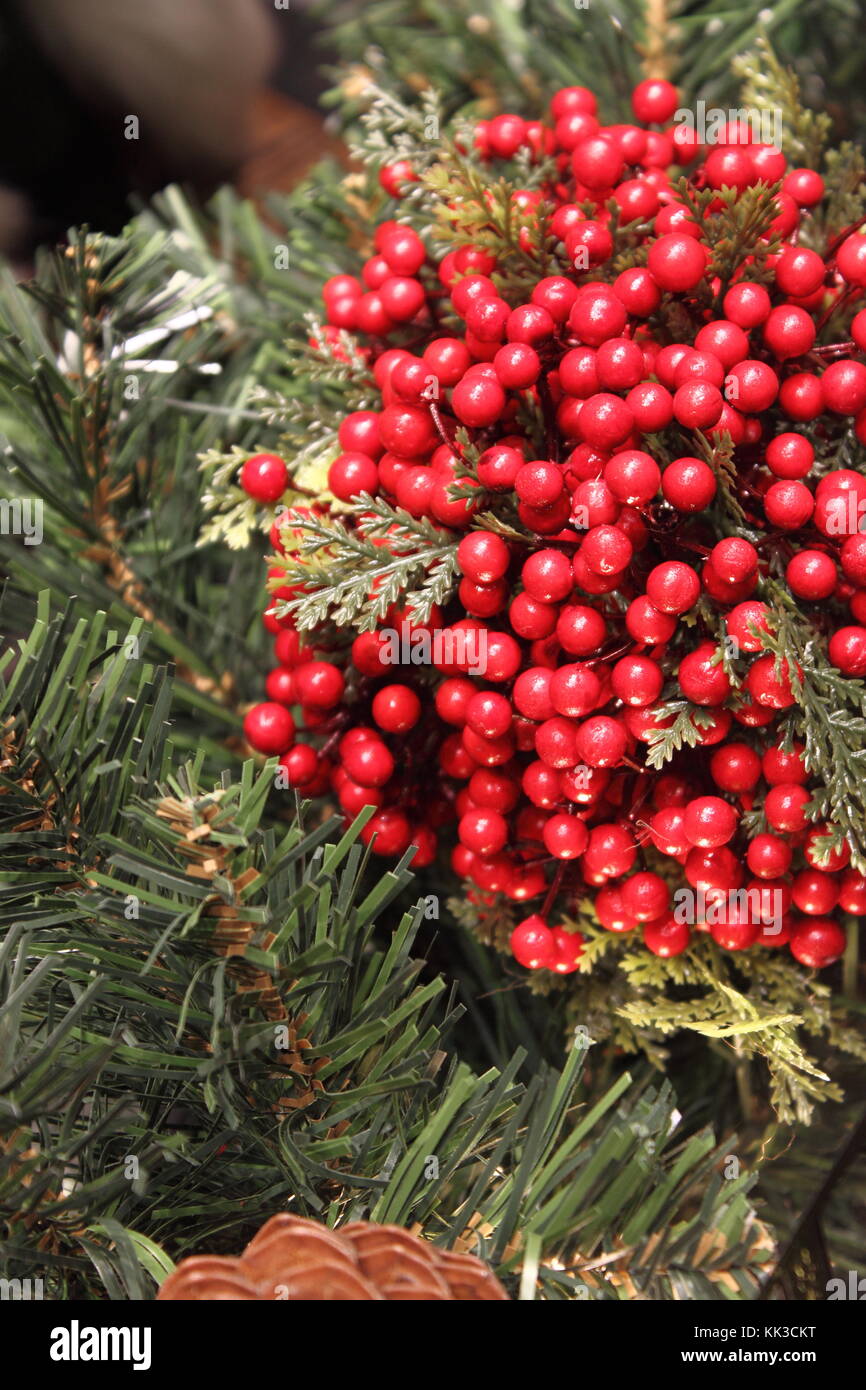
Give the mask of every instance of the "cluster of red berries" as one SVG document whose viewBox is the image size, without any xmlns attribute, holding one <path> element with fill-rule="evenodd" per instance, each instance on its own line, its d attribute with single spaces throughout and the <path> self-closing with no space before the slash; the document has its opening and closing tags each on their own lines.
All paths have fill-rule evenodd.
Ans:
<svg viewBox="0 0 866 1390">
<path fill-rule="evenodd" d="M 669 127 L 679 99 L 669 82 L 644 81 L 633 92 L 634 125 L 601 126 L 591 91 L 570 87 L 554 95 L 549 126 L 506 113 L 476 128 L 481 159 L 510 161 L 522 148 L 556 171 L 536 187 L 513 192 L 523 251 L 532 256 L 534 212 L 544 198 L 560 263 L 516 303 L 497 288 L 497 259 L 484 247 L 466 243 L 436 261 L 424 239 L 406 222 L 382 221 L 359 278 L 340 274 L 325 283 L 326 333 L 338 353 L 341 331 L 358 334 L 381 405 L 343 419 L 328 488 L 342 502 L 377 496 L 455 536 L 459 585 L 447 605 L 418 616 L 393 606 L 378 626 L 318 658 L 280 604 L 299 595 L 275 564 L 265 622 L 274 634 L 276 665 L 244 728 L 254 749 L 279 756 L 289 784 L 308 796 L 333 792 L 348 819 L 373 804 L 364 839 L 385 856 L 417 846 L 416 865 L 432 862 L 443 827 L 457 825 L 451 864 L 483 906 L 497 895 L 538 907 L 512 933 L 512 952 L 521 965 L 567 973 L 580 967 L 581 935 L 551 924 L 551 911 L 592 893 L 598 922 L 613 933 L 638 932 L 658 956 L 682 953 L 693 929 L 708 931 L 726 951 L 787 944 L 800 963 L 821 968 L 840 957 L 846 940 L 833 911 L 866 914 L 866 878 L 850 865 L 850 844 L 810 818 L 810 779 L 801 745 L 783 745 L 777 720 L 798 703 L 804 672 L 768 649 L 774 625 L 765 582 L 781 583 L 811 610 L 831 663 L 852 680 L 866 676 L 866 475 L 816 459 L 816 443 L 866 438 L 866 309 L 854 312 L 866 288 L 866 236 L 846 227 L 822 254 L 807 245 L 824 180 L 734 125 L 711 151 Z M 707 228 L 731 200 L 756 184 L 778 185 L 767 256 L 746 255 L 723 284 L 715 270 Z M 695 749 L 662 772 L 646 766 L 646 747 L 669 723 L 657 706 L 672 697 L 702 708 Z M 278 502 L 291 479 L 283 459 L 260 454 L 243 465 L 241 484 L 260 503 Z M 749 536 L 730 533 L 706 441 L 733 445 L 734 485 Z M 697 189 L 719 190 L 701 227 L 670 182 L 677 163 Z M 415 174 L 404 162 L 382 170 L 382 187 L 397 199 Z M 818 344 L 823 325 L 852 314 L 845 341 Z M 701 903 L 691 916 L 671 909 L 677 880 Z M 369 517 L 360 503 L 353 522 L 364 533 Z M 275 525 L 271 534 L 278 553 L 288 536 Z"/>
</svg>

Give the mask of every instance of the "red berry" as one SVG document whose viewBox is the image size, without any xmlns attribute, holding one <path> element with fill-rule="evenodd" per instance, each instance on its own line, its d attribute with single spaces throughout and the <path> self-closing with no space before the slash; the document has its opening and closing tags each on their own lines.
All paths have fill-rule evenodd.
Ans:
<svg viewBox="0 0 866 1390">
<path fill-rule="evenodd" d="M 577 726 L 571 719 L 555 716 L 544 721 L 538 728 L 535 735 L 535 747 L 541 761 L 553 768 L 572 768 L 578 763 L 577 740 Z"/>
<path fill-rule="evenodd" d="M 784 414 L 791 419 L 799 421 L 811 421 L 818 417 L 824 409 L 823 390 L 821 380 L 813 374 L 803 372 L 792 375 L 783 382 L 779 392 L 779 404 Z"/>
<path fill-rule="evenodd" d="M 556 626 L 556 635 L 564 650 L 574 656 L 583 657 L 591 655 L 599 649 L 606 637 L 606 626 L 603 618 L 597 610 L 581 605 L 567 605 L 562 610 Z"/>
<path fill-rule="evenodd" d="M 403 187 L 405 183 L 417 181 L 418 177 L 408 160 L 401 159 L 381 167 L 378 176 L 379 182 L 383 189 L 392 197 L 399 198 L 403 196 Z"/>
<path fill-rule="evenodd" d="M 715 848 L 728 843 L 736 831 L 737 817 L 735 810 L 730 804 L 717 797 L 707 796 L 689 801 L 684 811 L 684 829 L 689 842 L 694 845 L 706 848 Z"/>
<path fill-rule="evenodd" d="M 244 735 L 248 743 L 257 751 L 266 755 L 285 754 L 294 742 L 295 732 L 295 724 L 291 714 L 284 705 L 274 702 L 265 702 L 254 706 L 244 718 Z"/>
<path fill-rule="evenodd" d="M 518 115 L 506 113 L 497 116 L 487 123 L 486 132 L 487 143 L 491 153 L 502 159 L 511 159 L 526 139 L 526 122 Z"/>
<path fill-rule="evenodd" d="M 844 952 L 846 944 L 845 932 L 833 919 L 819 917 L 799 922 L 795 927 L 790 942 L 790 949 L 795 958 L 803 965 L 819 969 L 831 964 L 840 958 Z"/>
<path fill-rule="evenodd" d="M 789 246 L 783 250 L 775 266 L 776 283 L 785 294 L 797 298 L 807 297 L 822 285 L 826 274 L 826 265 L 817 253 L 806 248 Z"/>
<path fill-rule="evenodd" d="M 767 466 L 776 477 L 788 480 L 800 480 L 808 474 L 814 461 L 814 448 L 809 440 L 803 436 L 793 433 L 782 433 L 768 443 L 766 453 Z"/>
<path fill-rule="evenodd" d="M 421 715 L 421 703 L 417 695 L 409 686 L 394 684 L 381 688 L 373 698 L 372 707 L 373 718 L 379 727 L 389 733 L 404 733 L 416 725 Z"/>
<path fill-rule="evenodd" d="M 767 519 L 775 526 L 784 531 L 801 529 L 811 519 L 815 505 L 815 499 L 807 487 L 800 481 L 779 481 L 772 484 L 764 496 L 764 508 Z"/>
<path fill-rule="evenodd" d="M 620 149 L 616 141 L 601 131 L 600 133 L 581 141 L 575 148 L 572 154 L 572 169 L 575 176 L 580 182 L 592 189 L 606 189 L 616 183 L 622 174 L 624 163 Z"/>
<path fill-rule="evenodd" d="M 804 550 L 797 553 L 788 563 L 785 573 L 787 583 L 792 592 L 798 596 L 811 601 L 826 599 L 833 593 L 837 583 L 837 572 L 835 564 L 829 555 L 817 550 Z"/>
<path fill-rule="evenodd" d="M 833 633 L 828 644 L 828 653 L 830 662 L 846 675 L 855 678 L 863 678 L 866 674 L 866 627 L 854 626 L 845 626 Z"/>
<path fill-rule="evenodd" d="M 328 487 L 335 497 L 347 502 L 363 493 L 374 495 L 378 492 L 379 478 L 378 469 L 373 459 L 360 452 L 347 452 L 340 455 L 331 465 L 328 472 Z"/>
<path fill-rule="evenodd" d="M 394 771 L 394 759 L 384 743 L 374 736 L 349 746 L 342 755 L 343 764 L 352 779 L 364 787 L 382 787 L 389 781 Z"/>
<path fill-rule="evenodd" d="M 671 233 L 660 237 L 651 245 L 647 264 L 650 272 L 662 289 L 682 293 L 695 288 L 705 274 L 709 255 L 704 245 L 690 236 L 679 233 Z"/>
<path fill-rule="evenodd" d="M 700 594 L 700 580 L 692 567 L 677 561 L 669 561 L 656 566 L 649 574 L 646 585 L 646 595 L 660 612 L 679 615 L 684 613 L 693 606 Z"/>
<path fill-rule="evenodd" d="M 322 661 L 308 661 L 297 667 L 295 675 L 298 698 L 301 704 L 317 710 L 331 709 L 341 702 L 345 687 L 344 678 L 339 668 L 330 663 Z"/>
<path fill-rule="evenodd" d="M 866 878 L 856 870 L 849 869 L 842 876 L 839 888 L 839 905 L 843 911 L 856 915 L 866 915 Z"/>
<path fill-rule="evenodd" d="M 582 286 L 569 313 L 568 326 L 573 332 L 577 333 L 582 341 L 592 346 L 597 346 L 608 339 L 620 336 L 627 320 L 626 308 L 611 287 L 600 283 Z"/>
<path fill-rule="evenodd" d="M 578 970 L 584 947 L 584 937 L 578 932 L 571 932 L 562 926 L 553 929 L 554 946 L 555 954 L 551 969 L 558 974 L 568 974 Z"/>
<path fill-rule="evenodd" d="M 633 600 L 626 612 L 625 621 L 627 630 L 634 640 L 655 645 L 668 641 L 676 629 L 676 618 L 658 611 L 646 595 L 641 595 Z"/>
<path fill-rule="evenodd" d="M 506 445 L 494 445 L 481 454 L 477 467 L 478 478 L 482 486 L 497 491 L 506 491 L 512 488 L 518 472 L 524 461 L 524 455 L 516 449 Z"/>
<path fill-rule="evenodd" d="M 512 953 L 519 964 L 531 969 L 547 968 L 551 966 L 556 956 L 556 948 L 553 933 L 539 914 L 533 914 L 521 922 L 512 932 L 510 942 Z"/>
<path fill-rule="evenodd" d="M 361 840 L 366 845 L 372 845 L 373 852 L 384 857 L 394 857 L 404 853 L 409 846 L 412 832 L 408 819 L 404 813 L 393 807 L 387 807 L 378 811 L 361 831 Z"/>
<path fill-rule="evenodd" d="M 858 533 L 847 538 L 842 547 L 840 555 L 841 567 L 847 579 L 860 587 L 866 587 L 866 535 Z"/>
<path fill-rule="evenodd" d="M 854 361 L 843 360 L 834 362 L 826 368 L 821 379 L 821 383 L 826 407 L 835 413 L 850 416 L 858 414 L 866 405 L 866 364 Z"/>
<path fill-rule="evenodd" d="M 737 642 L 740 650 L 748 652 L 762 651 L 764 645 L 761 636 L 761 632 L 770 633 L 769 608 L 765 603 L 755 600 L 739 603 L 730 610 L 725 621 L 728 634 Z"/>
<path fill-rule="evenodd" d="M 406 226 L 395 226 L 394 230 L 382 238 L 381 253 L 395 275 L 404 276 L 415 276 L 427 257 L 423 242 L 413 230 Z"/>
<path fill-rule="evenodd" d="M 315 750 L 309 745 L 301 743 L 296 743 L 280 758 L 280 764 L 287 774 L 289 786 L 299 788 L 303 788 L 315 781 L 319 774 L 320 768 L 319 758 Z"/>
<path fill-rule="evenodd" d="M 266 453 L 252 456 L 246 460 L 241 469 L 240 482 L 243 489 L 256 501 L 265 504 L 276 502 L 281 498 L 288 484 L 288 469 L 283 459 L 275 455 Z"/>
<path fill-rule="evenodd" d="M 488 808 L 482 808 L 467 812 L 460 820 L 458 830 L 460 842 L 475 853 L 485 857 L 503 850 L 508 838 L 508 823 L 500 813 Z"/>
<path fill-rule="evenodd" d="M 662 476 L 662 491 L 666 500 L 679 511 L 688 513 L 705 509 L 715 497 L 717 485 L 714 472 L 704 460 L 692 457 L 683 457 L 672 462 L 665 470 Z"/>
<path fill-rule="evenodd" d="M 749 948 L 758 938 L 760 927 L 759 920 L 751 921 L 748 907 L 741 909 L 733 905 L 723 908 L 723 920 L 715 921 L 710 924 L 709 931 L 716 943 L 724 949 L 733 952 Z"/>
<path fill-rule="evenodd" d="M 624 727 L 619 721 L 604 715 L 596 715 L 585 720 L 578 728 L 575 741 L 575 747 L 579 758 L 591 767 L 603 768 L 616 766 L 620 763 L 628 745 L 628 738 Z"/>
<path fill-rule="evenodd" d="M 644 943 L 652 953 L 662 958 L 668 958 L 682 954 L 688 945 L 691 933 L 688 924 L 678 921 L 669 913 L 656 920 L 646 923 L 643 929 Z"/>
<path fill-rule="evenodd" d="M 585 822 L 575 815 L 561 813 L 550 817 L 544 828 L 544 844 L 550 854 L 560 860 L 570 860 L 579 857 L 586 848 L 589 837 Z"/>
<path fill-rule="evenodd" d="M 804 309 L 791 305 L 783 305 L 773 309 L 764 324 L 763 333 L 765 344 L 779 361 L 800 356 L 810 350 L 815 340 L 816 328 L 811 316 Z"/>
<path fill-rule="evenodd" d="M 787 195 L 793 198 L 796 203 L 804 207 L 810 207 L 823 200 L 825 189 L 824 181 L 816 171 L 809 169 L 796 169 L 788 172 L 783 182 L 782 188 Z"/>
<path fill-rule="evenodd" d="M 710 768 L 713 779 L 720 789 L 730 793 L 739 794 L 750 792 L 756 785 L 761 775 L 761 760 L 753 749 L 744 743 L 727 743 L 718 748 L 710 760 Z"/>
<path fill-rule="evenodd" d="M 650 658 L 636 655 L 624 657 L 614 665 L 611 675 L 611 687 L 613 694 L 625 704 L 640 707 L 652 704 L 660 695 L 664 682 L 663 673 L 657 663 Z"/>
<path fill-rule="evenodd" d="M 520 342 L 510 342 L 498 350 L 493 360 L 494 368 L 501 385 L 508 390 L 525 390 L 536 383 L 541 371 L 541 361 L 535 349 L 528 344 Z"/>
<path fill-rule="evenodd" d="M 794 692 L 790 665 L 783 661 L 778 664 L 774 655 L 767 654 L 758 658 L 750 667 L 746 682 L 747 688 L 757 704 L 773 709 L 786 709 L 797 703 L 797 697 Z M 798 677 L 802 679 L 802 672 L 798 670 Z"/>
<path fill-rule="evenodd" d="M 762 879 L 773 879 L 783 876 L 789 868 L 792 858 L 792 851 L 785 841 L 771 834 L 761 833 L 752 839 L 748 846 L 746 858 L 750 871 Z"/>
<path fill-rule="evenodd" d="M 779 378 L 769 365 L 754 359 L 746 359 L 731 367 L 724 389 L 725 399 L 741 411 L 751 413 L 759 413 L 768 409 L 779 393 Z"/>
<path fill-rule="evenodd" d="M 725 295 L 723 302 L 724 313 L 728 319 L 743 329 L 749 329 L 757 326 L 764 322 L 770 313 L 772 301 L 766 289 L 762 286 L 751 282 L 743 281 L 733 286 Z"/>
<path fill-rule="evenodd" d="M 514 485 L 516 493 L 522 502 L 532 508 L 543 509 L 550 507 L 557 503 L 563 495 L 565 486 L 562 474 L 556 464 L 543 460 L 533 460 L 522 465 L 517 474 Z"/>
<path fill-rule="evenodd" d="M 478 428 L 490 425 L 500 416 L 505 404 L 505 393 L 497 380 L 468 373 L 453 389 L 451 404 L 455 414 L 462 423 L 472 428 Z"/>
<path fill-rule="evenodd" d="M 636 267 L 620 273 L 613 283 L 614 291 L 629 313 L 640 318 L 645 318 L 654 312 L 660 303 L 661 293 L 658 285 L 648 270 L 642 267 Z"/>
<path fill-rule="evenodd" d="M 471 532 L 460 541 L 457 552 L 457 560 L 463 574 L 478 583 L 490 584 L 504 577 L 509 566 L 510 556 L 506 541 L 494 533 L 480 530 Z"/>
<path fill-rule="evenodd" d="M 771 788 L 765 800 L 765 812 L 768 823 L 773 829 L 789 833 L 796 833 L 805 828 L 807 824 L 806 808 L 811 799 L 809 792 L 801 785 L 790 783 L 781 783 Z M 764 876 L 757 867 L 753 865 L 750 857 L 749 862 L 750 868 L 760 876 Z M 784 869 L 777 869 L 771 876 L 775 877 L 784 872 Z"/>
<path fill-rule="evenodd" d="M 649 454 L 636 450 L 625 450 L 614 455 L 604 466 L 604 480 L 617 501 L 632 506 L 645 506 L 656 494 L 660 481 L 660 472 L 657 464 Z"/>
<path fill-rule="evenodd" d="M 521 578 L 526 592 L 539 601 L 549 603 L 560 602 L 572 592 L 573 580 L 571 564 L 564 553 L 551 549 L 542 549 L 531 554 L 524 563 L 521 573 Z"/>
<path fill-rule="evenodd" d="M 836 265 L 840 273 L 848 283 L 862 288 L 866 286 L 866 237 L 858 233 L 848 237 L 839 247 L 836 256 Z"/>
<path fill-rule="evenodd" d="M 796 875 L 792 884 L 792 899 L 795 906 L 805 914 L 823 916 L 833 911 L 837 904 L 839 895 L 838 881 L 830 874 L 817 869 L 805 869 Z"/>
</svg>

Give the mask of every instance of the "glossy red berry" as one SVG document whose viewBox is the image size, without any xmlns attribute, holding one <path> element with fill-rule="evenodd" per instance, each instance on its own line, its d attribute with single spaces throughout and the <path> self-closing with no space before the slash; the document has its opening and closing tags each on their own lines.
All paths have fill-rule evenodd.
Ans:
<svg viewBox="0 0 866 1390">
<path fill-rule="evenodd" d="M 866 627 L 852 626 L 841 627 L 831 635 L 828 645 L 828 653 L 831 663 L 839 669 L 844 675 L 855 678 L 863 678 L 866 674 Z"/>
<path fill-rule="evenodd" d="M 748 281 L 743 281 L 733 286 L 724 296 L 723 307 L 726 317 L 742 329 L 751 329 L 763 323 L 767 318 L 771 310 L 772 302 L 769 294 L 764 286 Z"/>
<path fill-rule="evenodd" d="M 386 745 L 374 736 L 349 746 L 342 755 L 343 764 L 352 779 L 364 787 L 382 787 L 389 781 L 394 771 L 394 759 Z"/>
<path fill-rule="evenodd" d="M 345 681 L 341 670 L 331 663 L 322 661 L 308 661 L 297 667 L 295 675 L 298 698 L 301 704 L 319 710 L 333 709 L 341 701 L 345 688 Z"/>
<path fill-rule="evenodd" d="M 651 602 L 660 612 L 678 615 L 685 613 L 693 606 L 700 594 L 700 580 L 692 567 L 679 561 L 669 561 L 656 566 L 649 574 L 646 585 L 646 593 Z"/>
<path fill-rule="evenodd" d="M 625 704 L 638 707 L 650 705 L 658 699 L 664 683 L 664 677 L 659 664 L 649 657 L 635 655 L 622 658 L 614 665 L 610 680 L 612 693 Z"/>
<path fill-rule="evenodd" d="M 623 725 L 617 720 L 605 715 L 596 715 L 588 718 L 577 728 L 575 746 L 578 758 L 591 767 L 603 768 L 616 766 L 620 763 L 628 745 L 627 733 Z"/>
<path fill-rule="evenodd" d="M 374 853 L 383 857 L 395 857 L 405 852 L 411 842 L 412 830 L 408 819 L 402 811 L 392 807 L 384 807 L 375 814 L 361 831 L 362 843 L 371 845 Z"/>
<path fill-rule="evenodd" d="M 646 595 L 642 595 L 633 600 L 626 611 L 625 622 L 628 632 L 636 641 L 654 644 L 667 642 L 676 630 L 676 617 L 658 611 Z"/>
<path fill-rule="evenodd" d="M 833 592 L 836 586 L 838 577 L 835 563 L 830 556 L 820 550 L 801 550 L 791 558 L 786 567 L 785 576 L 789 587 L 794 594 L 809 601 L 818 601 L 828 598 Z"/>
<path fill-rule="evenodd" d="M 270 756 L 285 754 L 293 744 L 295 736 L 295 722 L 289 710 L 282 704 L 274 702 L 264 702 L 253 707 L 244 718 L 244 734 L 247 741 L 256 751 Z"/>
<path fill-rule="evenodd" d="M 839 959 L 844 952 L 846 943 L 845 933 L 833 919 L 819 917 L 803 920 L 795 925 L 790 942 L 791 953 L 801 964 L 814 968 L 824 968 Z"/>
<path fill-rule="evenodd" d="M 490 584 L 504 577 L 510 563 L 510 554 L 506 542 L 499 536 L 491 532 L 480 530 L 471 532 L 460 540 L 457 552 L 457 560 L 462 573 L 477 583 Z"/>
<path fill-rule="evenodd" d="M 280 758 L 280 765 L 285 771 L 289 786 L 295 788 L 303 788 L 314 782 L 320 772 L 320 761 L 315 749 L 309 745 L 297 742 Z"/>
<path fill-rule="evenodd" d="M 730 804 L 719 797 L 706 796 L 690 801 L 685 808 L 683 824 L 686 836 L 691 844 L 705 848 L 717 848 L 727 843 L 734 835 L 737 825 L 737 813 Z"/>
<path fill-rule="evenodd" d="M 797 784 L 780 783 L 770 789 L 765 800 L 765 812 L 768 824 L 775 830 L 790 833 L 796 833 L 804 829 L 808 823 L 806 809 L 811 799 L 810 793 L 802 786 Z M 778 870 L 772 876 L 778 876 L 785 870 Z M 754 872 L 759 873 L 749 860 Z"/>
<path fill-rule="evenodd" d="M 762 650 L 764 645 L 761 634 L 771 632 L 770 611 L 766 604 L 758 600 L 751 600 L 736 605 L 728 613 L 725 621 L 728 635 L 734 639 L 743 652 L 757 652 Z"/>
<path fill-rule="evenodd" d="M 526 918 L 513 930 L 510 940 L 511 951 L 518 963 L 530 969 L 548 968 L 552 965 L 556 955 L 556 946 L 552 932 L 543 918 L 537 913 Z"/>
<path fill-rule="evenodd" d="M 849 284 L 861 287 L 866 287 L 866 237 L 858 233 L 848 237 L 839 247 L 836 254 L 836 266 L 842 276 Z"/>
<path fill-rule="evenodd" d="M 779 481 L 772 484 L 764 496 L 764 509 L 768 521 L 781 530 L 790 531 L 801 529 L 811 519 L 815 505 L 815 500 L 811 492 L 801 481 Z"/>
<path fill-rule="evenodd" d="M 643 929 L 644 943 L 653 954 L 663 958 L 669 958 L 682 954 L 688 946 L 691 933 L 687 923 L 678 921 L 670 914 L 666 914 L 657 920 L 646 923 Z"/>
<path fill-rule="evenodd" d="M 760 778 L 762 769 L 761 760 L 757 753 L 747 744 L 734 742 L 724 744 L 717 749 L 710 761 L 711 774 L 717 786 L 723 791 L 735 794 L 751 792 Z"/>
<path fill-rule="evenodd" d="M 648 259 L 648 269 L 662 289 L 682 293 L 694 289 L 705 273 L 708 260 L 706 247 L 692 237 L 678 233 L 671 233 L 658 238 L 651 246 Z"/>
<path fill-rule="evenodd" d="M 575 815 L 560 813 L 550 817 L 545 826 L 543 836 L 544 844 L 549 853 L 559 860 L 570 860 L 578 857 L 585 851 L 589 838 L 589 834 L 584 821 Z"/>
<path fill-rule="evenodd" d="M 680 512 L 686 513 L 704 510 L 712 502 L 717 490 L 715 474 L 706 462 L 697 458 L 685 456 L 670 463 L 662 475 L 662 491 L 666 500 Z"/>
<path fill-rule="evenodd" d="M 373 717 L 379 728 L 388 733 L 405 733 L 416 725 L 421 715 L 421 703 L 416 692 L 406 685 L 395 684 L 384 687 L 377 692 L 373 699 L 372 710 Z"/>
<path fill-rule="evenodd" d="M 505 404 L 505 393 L 497 378 L 484 377 L 470 372 L 466 374 L 453 389 L 451 405 L 457 417 L 463 424 L 473 428 L 478 428 L 490 425 L 501 415 Z"/>
<path fill-rule="evenodd" d="M 792 860 L 792 850 L 783 839 L 768 833 L 760 833 L 751 840 L 747 848 L 746 859 L 750 871 L 761 879 L 773 879 L 781 877 L 787 872 Z"/>
<path fill-rule="evenodd" d="M 567 974 L 572 973 L 579 968 L 584 949 L 584 939 L 580 932 L 572 932 L 563 927 L 557 927 L 553 929 L 554 949 L 554 958 L 550 968 L 557 974 Z"/>
<path fill-rule="evenodd" d="M 288 468 L 284 460 L 278 456 L 264 453 L 252 456 L 246 460 L 241 469 L 240 482 L 245 492 L 257 502 L 267 504 L 278 501 L 285 491 L 289 480 Z"/>
</svg>

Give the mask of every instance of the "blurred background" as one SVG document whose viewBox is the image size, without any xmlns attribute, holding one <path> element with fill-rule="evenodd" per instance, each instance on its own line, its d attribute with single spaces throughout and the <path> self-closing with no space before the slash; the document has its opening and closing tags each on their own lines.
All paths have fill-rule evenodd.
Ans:
<svg viewBox="0 0 866 1390">
<path fill-rule="evenodd" d="M 736 105 L 740 83 L 733 59 L 751 49 L 759 32 L 767 31 L 781 60 L 796 72 L 803 104 L 831 114 L 836 140 L 866 140 L 866 54 L 862 0 L 594 0 L 588 9 L 572 0 L 278 0 L 33 0 L 0 0 L 0 251 L 26 272 L 34 246 L 61 240 L 73 224 L 116 233 L 153 192 L 175 181 L 203 198 L 223 182 L 233 182 L 243 194 L 291 188 L 323 153 L 341 148 L 324 120 L 329 85 L 340 84 L 332 131 L 345 130 L 366 106 L 365 88 L 371 78 L 410 98 L 430 83 L 441 93 L 446 114 L 470 102 L 480 116 L 511 108 L 543 115 L 548 91 L 593 74 L 613 118 L 628 119 L 628 93 L 642 59 L 677 82 L 687 103 L 700 95 L 711 104 Z"/>
<path fill-rule="evenodd" d="M 77 223 L 115 233 L 126 222 L 132 206 L 169 182 L 182 182 L 205 196 L 223 181 L 232 180 L 244 191 L 290 187 L 330 145 L 315 107 L 325 83 L 319 72 L 328 54 L 321 42 L 312 45 L 317 26 L 303 0 L 299 0 L 217 0 L 0 0 L 0 223 L 0 253 L 26 263 L 35 245 L 60 239 Z"/>
</svg>

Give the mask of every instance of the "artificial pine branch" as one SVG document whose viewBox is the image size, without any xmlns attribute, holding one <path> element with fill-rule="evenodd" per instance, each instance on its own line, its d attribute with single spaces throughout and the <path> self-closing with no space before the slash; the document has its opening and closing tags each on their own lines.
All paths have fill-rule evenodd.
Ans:
<svg viewBox="0 0 866 1390">
<path fill-rule="evenodd" d="M 192 1249 L 229 1250 L 274 1210 L 409 1224 L 440 1245 L 481 1252 L 515 1290 L 522 1284 L 546 1298 L 581 1298 L 723 1296 L 731 1281 L 756 1294 L 771 1245 L 747 1199 L 751 1176 L 723 1183 L 717 1173 L 724 1151 L 707 1131 L 678 1139 L 673 1092 L 622 1076 L 585 1112 L 578 1105 L 585 1042 L 572 1050 L 559 1076 L 542 1069 L 520 1086 L 521 1053 L 481 1076 L 462 1063 L 446 1065 L 442 1045 L 457 1016 L 439 979 L 424 980 L 411 952 L 425 915 L 424 902 L 401 917 L 390 910 L 409 880 L 405 863 L 372 877 L 358 839 L 363 816 L 344 834 L 330 821 L 311 829 L 269 817 L 270 768 L 242 767 L 239 778 L 205 790 L 194 764 L 174 762 L 166 737 L 166 705 L 150 701 L 150 672 L 111 641 L 57 619 L 39 622 L 0 693 L 8 754 L 0 787 L 7 839 L 20 840 L 31 871 L 23 914 L 21 874 L 5 872 L 0 907 L 7 929 L 0 956 L 0 1212 L 4 1231 L 3 1277 L 41 1277 L 51 1297 L 147 1298 L 175 1260 Z M 39 806 L 52 828 L 35 839 L 17 809 Z M 118 701 L 125 682 L 145 698 Z"/>
<path fill-rule="evenodd" d="M 359 518 L 356 526 L 345 525 L 339 518 L 288 513 L 287 530 L 302 533 L 302 540 L 282 564 L 285 573 L 274 581 L 275 589 L 285 584 L 304 585 L 303 596 L 275 604 L 276 614 L 291 613 L 301 631 L 315 629 L 329 618 L 339 627 L 350 625 L 357 631 L 374 630 L 393 604 L 411 607 L 415 622 L 426 622 L 433 604 L 442 604 L 455 586 L 457 538 L 451 533 L 433 526 L 427 519 L 416 519 L 403 509 L 362 493 L 354 510 Z"/>
<path fill-rule="evenodd" d="M 866 711 L 866 683 L 843 675 L 823 656 L 819 634 L 808 625 L 784 585 L 772 579 L 765 582 L 764 588 L 774 604 L 771 632 L 760 634 L 764 648 L 775 655 L 777 667 L 787 672 L 797 702 L 790 721 L 791 733 L 803 741 L 805 763 L 809 773 L 823 785 L 814 795 L 808 811 L 814 820 L 832 822 L 837 832 L 827 835 L 819 849 L 828 850 L 844 838 L 849 845 L 853 867 L 866 872 L 866 750 L 861 743 Z"/>
<path fill-rule="evenodd" d="M 740 99 L 745 108 L 771 114 L 780 112 L 784 134 L 782 148 L 793 164 L 816 167 L 819 163 L 832 126 L 832 120 L 826 112 L 810 110 L 801 103 L 799 81 L 795 72 L 781 63 L 765 34 L 761 34 L 752 51 L 733 61 L 733 73 L 744 81 Z"/>
</svg>

